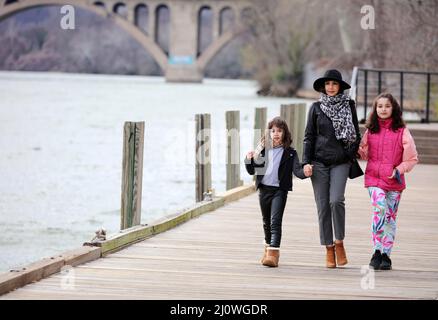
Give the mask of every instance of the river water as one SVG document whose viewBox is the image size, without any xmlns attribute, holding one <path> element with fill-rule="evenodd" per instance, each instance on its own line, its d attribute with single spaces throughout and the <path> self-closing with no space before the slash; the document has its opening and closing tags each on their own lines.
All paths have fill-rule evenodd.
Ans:
<svg viewBox="0 0 438 320">
<path fill-rule="evenodd" d="M 122 164 L 123 128 L 124 121 L 145 121 L 145 138 L 142 205 L 142 223 L 149 223 L 161 217 L 178 212 L 195 203 L 195 113 L 210 113 L 212 118 L 212 173 L 213 187 L 218 193 L 225 190 L 225 165 L 226 151 L 225 110 L 240 110 L 241 128 L 241 159 L 251 147 L 253 136 L 254 107 L 268 107 L 268 119 L 280 114 L 280 105 L 305 101 L 297 99 L 257 97 L 257 84 L 251 81 L 206 79 L 203 84 L 182 84 L 166 83 L 162 77 L 150 77 L 18 72 L 0 72 L 0 273 L 79 246 L 92 239 L 96 230 L 103 227 L 111 234 L 119 231 Z M 241 165 L 241 178 L 246 184 L 252 180 Z"/>
</svg>

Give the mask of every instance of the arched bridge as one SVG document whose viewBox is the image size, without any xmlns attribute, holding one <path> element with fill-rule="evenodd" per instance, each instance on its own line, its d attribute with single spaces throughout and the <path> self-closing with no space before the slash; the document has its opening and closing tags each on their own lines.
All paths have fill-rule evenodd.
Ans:
<svg viewBox="0 0 438 320">
<path fill-rule="evenodd" d="M 0 0 L 0 21 L 14 14 L 31 8 L 52 5 L 69 5 L 88 10 L 96 14 L 110 19 L 126 31 L 148 51 L 163 71 L 167 81 L 173 81 L 202 82 L 204 70 L 212 58 L 230 41 L 245 30 L 245 20 L 251 13 L 251 0 L 116 0 L 77 0 L 73 2 L 69 0 Z"/>
</svg>

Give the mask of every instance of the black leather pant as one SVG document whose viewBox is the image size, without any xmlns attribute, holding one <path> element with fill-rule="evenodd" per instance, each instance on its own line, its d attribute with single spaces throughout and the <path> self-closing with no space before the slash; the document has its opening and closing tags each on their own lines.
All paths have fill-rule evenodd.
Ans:
<svg viewBox="0 0 438 320">
<path fill-rule="evenodd" d="M 287 199 L 288 192 L 281 190 L 277 187 L 266 186 L 261 184 L 259 187 L 259 201 L 262 214 L 265 239 L 265 243 L 270 245 L 272 247 L 280 247 L 282 231 L 282 223 L 283 215 Z"/>
</svg>

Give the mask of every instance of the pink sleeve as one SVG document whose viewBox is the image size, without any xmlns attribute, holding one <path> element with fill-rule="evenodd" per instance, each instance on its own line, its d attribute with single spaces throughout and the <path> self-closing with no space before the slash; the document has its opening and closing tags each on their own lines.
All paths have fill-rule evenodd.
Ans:
<svg viewBox="0 0 438 320">
<path fill-rule="evenodd" d="M 403 138 L 403 149 L 404 149 L 402 162 L 397 168 L 401 174 L 411 171 L 414 166 L 418 163 L 418 155 L 413 137 L 412 136 L 407 128 L 404 129 Z"/>
<path fill-rule="evenodd" d="M 368 160 L 368 145 L 367 141 L 368 131 L 367 129 L 361 140 L 360 145 L 358 151 L 359 155 L 360 155 L 362 160 Z"/>
</svg>

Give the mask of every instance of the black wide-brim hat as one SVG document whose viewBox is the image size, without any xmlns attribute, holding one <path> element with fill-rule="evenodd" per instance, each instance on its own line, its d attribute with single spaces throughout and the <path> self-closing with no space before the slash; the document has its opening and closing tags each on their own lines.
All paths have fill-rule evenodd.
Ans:
<svg viewBox="0 0 438 320">
<path fill-rule="evenodd" d="M 315 81 L 313 85 L 314 90 L 318 91 L 319 92 L 324 92 L 325 86 L 325 81 L 332 80 L 337 81 L 340 85 L 340 90 L 338 91 L 342 92 L 351 88 L 351 87 L 347 82 L 343 81 L 341 73 L 338 70 L 334 69 L 330 69 L 332 70 L 327 70 L 324 75 L 324 76 L 316 80 Z"/>
</svg>

